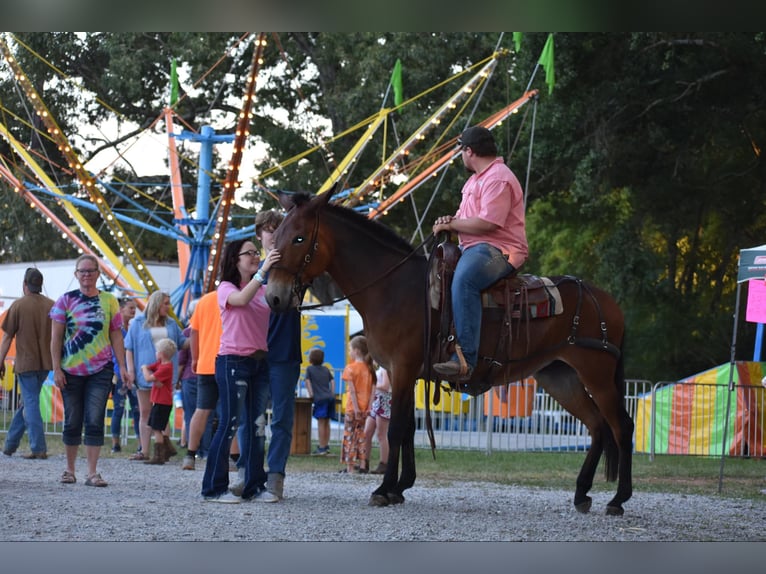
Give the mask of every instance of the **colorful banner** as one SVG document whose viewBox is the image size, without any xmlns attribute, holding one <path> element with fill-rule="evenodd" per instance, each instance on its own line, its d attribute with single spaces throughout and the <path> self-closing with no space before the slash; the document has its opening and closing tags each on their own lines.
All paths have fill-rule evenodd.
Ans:
<svg viewBox="0 0 766 574">
<path fill-rule="evenodd" d="M 746 312 L 746 321 L 757 323 L 766 323 L 766 280 L 762 279 L 751 279 L 748 283 L 748 294 Z"/>
<path fill-rule="evenodd" d="M 724 445 L 724 429 L 729 391 L 730 364 L 725 364 L 658 389 L 655 394 L 654 453 L 661 454 L 720 455 L 723 448 L 728 455 L 736 456 L 766 453 L 766 444 L 763 430 L 766 424 L 766 390 L 761 385 L 761 380 L 766 372 L 766 363 L 737 361 L 733 379 L 736 384 L 745 385 L 732 391 L 729 421 Z M 636 452 L 651 452 L 651 425 L 652 395 L 648 394 L 638 400 L 636 419 Z"/>
<path fill-rule="evenodd" d="M 335 391 L 336 395 L 342 394 L 342 386 L 341 375 L 347 361 L 348 321 L 348 314 L 312 314 L 302 313 L 302 339 L 301 343 L 303 359 L 302 365 L 303 369 L 309 364 L 308 359 L 309 352 L 315 347 L 322 349 L 325 353 L 324 365 L 335 374 Z M 300 391 L 306 388 L 301 376 Z"/>
</svg>

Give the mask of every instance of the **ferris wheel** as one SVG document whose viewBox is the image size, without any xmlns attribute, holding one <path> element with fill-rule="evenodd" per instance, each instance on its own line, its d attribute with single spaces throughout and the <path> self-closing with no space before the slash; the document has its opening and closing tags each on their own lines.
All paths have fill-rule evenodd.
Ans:
<svg viewBox="0 0 766 574">
<path fill-rule="evenodd" d="M 184 316 L 189 302 L 214 288 L 219 258 L 225 242 L 254 235 L 254 226 L 249 224 L 238 227 L 232 225 L 231 208 L 235 200 L 243 151 L 247 145 L 257 78 L 267 40 L 266 33 L 255 34 L 253 54 L 234 134 L 218 134 L 209 126 L 178 130 L 172 105 L 160 114 L 166 130 L 172 217 L 157 217 L 131 196 L 87 169 L 15 58 L 4 38 L 0 35 L 0 51 L 49 139 L 55 143 L 68 164 L 65 168 L 75 176 L 76 190 L 62 189 L 49 175 L 27 145 L 23 144 L 0 122 L 0 133 L 26 167 L 21 174 L 0 156 L 0 177 L 10 183 L 18 194 L 81 252 L 95 254 L 112 283 L 110 287 L 135 295 L 143 308 L 142 299 L 159 288 L 122 223 L 138 229 L 160 234 L 176 242 L 181 283 L 170 295 L 176 316 Z M 457 158 L 455 127 L 491 77 L 499 61 L 508 54 L 498 50 L 468 70 L 456 75 L 457 89 L 413 133 L 395 144 L 376 170 L 362 178 L 361 183 L 352 184 L 354 166 L 372 138 L 391 118 L 393 113 L 417 100 L 419 95 L 391 107 L 381 107 L 380 112 L 355 124 L 362 134 L 319 189 L 318 193 L 328 192 L 339 184 L 341 191 L 335 194 L 334 201 L 365 211 L 368 217 L 376 219 L 384 216 L 425 182 L 441 173 Z M 177 142 L 185 140 L 200 146 L 196 205 L 192 216 L 185 205 Z M 212 147 L 223 142 L 231 143 L 233 151 L 215 204 L 211 201 Z M 527 90 L 521 97 L 485 119 L 472 123 L 492 129 L 529 102 L 537 102 L 537 90 Z M 112 209 L 108 200 L 113 195 L 134 208 L 135 216 Z M 94 228 L 85 215 L 86 211 L 97 211 L 110 239 L 106 241 L 102 230 Z M 47 205 L 51 200 L 63 209 L 72 221 L 65 222 Z M 305 152 L 317 151 L 329 142 L 350 135 L 344 132 Z M 277 171 L 294 160 L 289 159 L 272 170 Z M 271 173 L 267 171 L 260 175 L 265 180 Z"/>
</svg>

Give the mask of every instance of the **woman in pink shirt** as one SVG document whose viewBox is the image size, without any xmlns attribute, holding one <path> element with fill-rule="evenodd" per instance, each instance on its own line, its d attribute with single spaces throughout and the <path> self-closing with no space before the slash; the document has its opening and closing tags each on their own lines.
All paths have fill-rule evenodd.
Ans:
<svg viewBox="0 0 766 574">
<path fill-rule="evenodd" d="M 253 242 L 246 240 L 236 240 L 227 245 L 223 253 L 220 281 L 217 291 L 222 327 L 220 345 L 215 367 L 215 377 L 219 392 L 220 410 L 220 422 L 211 443 L 202 484 L 202 495 L 205 501 L 235 503 L 244 499 L 265 502 L 275 502 L 279 499 L 266 490 L 267 476 L 264 469 L 266 409 L 269 398 L 269 374 L 266 360 L 268 327 L 270 310 L 265 300 L 264 275 L 280 257 L 274 249 L 268 254 L 260 270 L 260 255 Z M 245 459 L 245 483 L 241 498 L 229 492 L 229 453 L 232 439 L 240 424 L 244 425 L 244 432 L 240 434 L 240 456 Z"/>
</svg>

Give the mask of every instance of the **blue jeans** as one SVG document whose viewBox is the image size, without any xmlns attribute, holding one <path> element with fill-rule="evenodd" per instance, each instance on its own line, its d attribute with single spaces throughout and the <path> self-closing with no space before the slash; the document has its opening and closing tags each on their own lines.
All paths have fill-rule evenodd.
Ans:
<svg viewBox="0 0 766 574">
<path fill-rule="evenodd" d="M 191 419 L 196 408 L 197 400 L 197 378 L 195 377 L 188 379 L 182 379 L 181 383 L 183 415 L 184 421 L 184 427 L 183 442 L 188 445 L 189 432 Z"/>
<path fill-rule="evenodd" d="M 515 268 L 510 264 L 500 250 L 486 243 L 481 243 L 464 250 L 456 266 L 451 292 L 453 312 L 457 339 L 467 363 L 472 367 L 476 367 L 481 330 L 482 307 L 481 300 L 481 292 L 498 280 L 514 272 Z M 458 359 L 454 354 L 453 359 Z"/>
<path fill-rule="evenodd" d="M 292 362 L 269 362 L 269 371 L 272 411 L 271 436 L 267 458 L 269 472 L 284 474 L 291 447 L 294 414 L 296 385 L 299 379 L 301 366 L 299 361 Z"/>
<path fill-rule="evenodd" d="M 227 492 L 229 483 L 229 457 L 231 441 L 240 424 L 239 415 L 243 411 L 243 431 L 240 435 L 240 456 L 247 461 L 245 467 L 245 483 L 242 498 L 250 498 L 265 489 L 266 475 L 264 468 L 266 422 L 266 409 L 269 397 L 268 367 L 266 361 L 235 355 L 219 355 L 216 359 L 216 381 L 218 385 L 220 414 L 219 424 L 210 446 L 202 484 L 202 496 L 219 496 Z"/>
<path fill-rule="evenodd" d="M 6 438 L 4 450 L 13 452 L 17 450 L 21 439 L 26 428 L 28 433 L 30 448 L 33 453 L 46 453 L 47 449 L 42 418 L 40 410 L 40 395 L 43 384 L 50 372 L 42 370 L 17 373 L 17 379 L 20 387 L 22 403 L 16 411 L 12 419 Z"/>
<path fill-rule="evenodd" d="M 64 445 L 71 446 L 79 445 L 83 443 L 87 446 L 104 446 L 104 421 L 107 403 L 112 384 L 113 370 L 111 365 L 95 373 L 83 376 L 78 376 L 65 373 L 66 383 L 61 392 L 64 406 L 64 425 L 62 435 L 62 441 Z M 82 438 L 84 426 L 84 440 Z"/>
<path fill-rule="evenodd" d="M 129 403 L 129 413 L 133 421 L 134 432 L 136 437 L 140 438 L 140 428 L 139 424 L 140 418 L 140 414 L 138 400 L 135 388 L 129 390 L 124 387 L 124 382 L 118 379 L 112 392 L 113 408 L 111 423 L 111 433 L 113 438 L 120 438 L 121 434 L 121 429 L 125 408 L 125 401 L 127 396 Z"/>
</svg>

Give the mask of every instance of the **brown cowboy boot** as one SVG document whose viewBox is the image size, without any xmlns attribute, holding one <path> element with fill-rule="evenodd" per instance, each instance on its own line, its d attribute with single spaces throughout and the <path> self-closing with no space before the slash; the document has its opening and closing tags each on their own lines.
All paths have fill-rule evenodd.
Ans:
<svg viewBox="0 0 766 574">
<path fill-rule="evenodd" d="M 167 459 L 165 455 L 166 451 L 165 445 L 163 441 L 163 443 L 155 443 L 154 448 L 154 452 L 153 457 L 143 462 L 145 463 L 143 464 L 161 465 L 165 463 Z"/>
<path fill-rule="evenodd" d="M 164 436 L 163 442 L 165 449 L 165 461 L 168 461 L 169 459 L 177 454 L 177 451 L 172 444 L 171 440 L 168 436 Z"/>
</svg>

